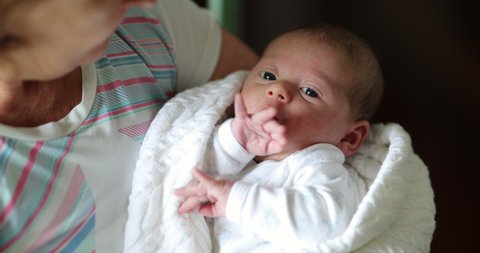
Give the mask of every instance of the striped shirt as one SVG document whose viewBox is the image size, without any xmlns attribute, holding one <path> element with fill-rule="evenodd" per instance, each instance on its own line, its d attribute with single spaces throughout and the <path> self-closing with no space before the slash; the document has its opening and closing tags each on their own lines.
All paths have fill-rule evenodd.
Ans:
<svg viewBox="0 0 480 253">
<path fill-rule="evenodd" d="M 49 131 L 56 128 L 73 130 L 60 137 L 41 139 L 7 137 L 0 133 L 0 252 L 94 252 L 98 250 L 96 245 L 99 240 L 104 244 L 112 243 L 109 252 L 120 252 L 117 239 L 123 237 L 123 228 L 126 217 L 127 196 L 130 191 L 130 180 L 141 142 L 151 121 L 161 106 L 174 94 L 176 82 L 176 69 L 170 38 L 158 20 L 139 9 L 132 9 L 111 39 L 106 54 L 93 65 L 82 67 L 83 83 L 83 97 L 81 105 L 76 107 L 63 121 L 33 129 Z"/>
</svg>

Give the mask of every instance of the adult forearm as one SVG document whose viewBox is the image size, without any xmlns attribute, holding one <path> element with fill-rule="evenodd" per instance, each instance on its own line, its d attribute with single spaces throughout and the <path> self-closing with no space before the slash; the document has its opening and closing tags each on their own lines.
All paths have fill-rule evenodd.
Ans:
<svg viewBox="0 0 480 253">
<path fill-rule="evenodd" d="M 210 79 L 215 80 L 224 77 L 230 73 L 236 70 L 249 70 L 255 65 L 258 60 L 258 55 L 249 47 L 243 42 L 227 31 L 222 28 L 222 37 L 221 50 L 217 64 L 215 69 Z"/>
</svg>

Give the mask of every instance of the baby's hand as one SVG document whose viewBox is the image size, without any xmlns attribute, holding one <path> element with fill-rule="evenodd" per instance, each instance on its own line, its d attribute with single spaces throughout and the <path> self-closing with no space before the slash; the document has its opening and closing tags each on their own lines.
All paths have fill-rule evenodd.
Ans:
<svg viewBox="0 0 480 253">
<path fill-rule="evenodd" d="M 233 185 L 233 182 L 229 180 L 214 178 L 199 170 L 194 168 L 192 172 L 193 176 L 198 180 L 198 184 L 189 184 L 185 187 L 179 188 L 174 191 L 175 195 L 185 198 L 179 207 L 178 212 L 182 214 L 185 213 L 192 213 L 198 209 L 199 213 L 207 217 L 221 217 L 225 216 L 225 211 L 226 205 L 230 191 Z"/>
<path fill-rule="evenodd" d="M 251 115 L 248 115 L 242 97 L 238 93 L 235 97 L 234 107 L 235 111 L 235 117 L 233 120 L 231 128 L 233 134 L 239 143 L 249 152 L 257 156 L 263 156 L 278 153 L 282 151 L 286 143 L 285 130 L 285 126 L 281 125 L 275 118 L 277 111 L 274 107 L 270 107 Z"/>
</svg>

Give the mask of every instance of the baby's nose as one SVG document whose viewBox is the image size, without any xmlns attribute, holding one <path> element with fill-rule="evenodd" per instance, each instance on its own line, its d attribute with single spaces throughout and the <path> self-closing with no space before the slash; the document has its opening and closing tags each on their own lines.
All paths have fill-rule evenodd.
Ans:
<svg viewBox="0 0 480 253">
<path fill-rule="evenodd" d="M 287 103 L 291 101 L 292 97 L 287 83 L 283 82 L 277 82 L 273 84 L 270 84 L 266 92 L 266 96 L 280 102 Z"/>
</svg>

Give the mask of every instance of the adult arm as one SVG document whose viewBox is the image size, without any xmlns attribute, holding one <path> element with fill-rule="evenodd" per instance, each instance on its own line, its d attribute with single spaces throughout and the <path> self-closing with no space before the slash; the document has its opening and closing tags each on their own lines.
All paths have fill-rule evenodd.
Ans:
<svg viewBox="0 0 480 253">
<path fill-rule="evenodd" d="M 190 0 L 158 0 L 155 7 L 151 9 L 152 13 L 157 17 L 162 25 L 164 25 L 171 38 L 172 47 L 176 56 L 177 74 L 177 92 L 202 84 L 210 80 L 217 79 L 224 76 L 229 73 L 239 69 L 250 69 L 256 62 L 258 57 L 248 46 L 220 27 L 213 15 L 206 9 L 201 8 Z"/>
<path fill-rule="evenodd" d="M 217 64 L 213 73 L 210 79 L 215 80 L 224 77 L 230 73 L 236 70 L 249 70 L 255 65 L 258 60 L 258 55 L 250 48 L 246 44 L 224 29 L 222 29 L 222 36 L 221 49 Z"/>
</svg>

